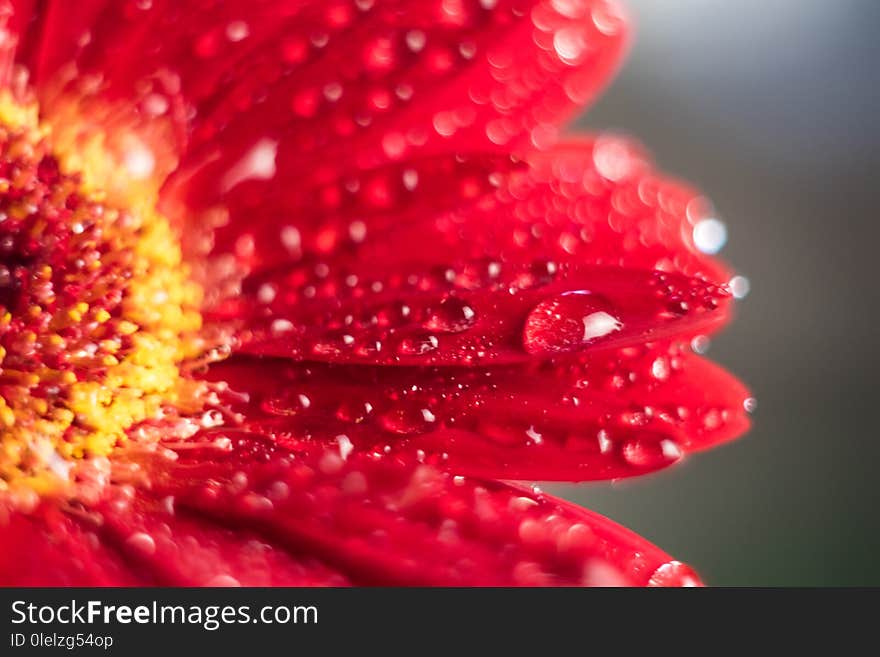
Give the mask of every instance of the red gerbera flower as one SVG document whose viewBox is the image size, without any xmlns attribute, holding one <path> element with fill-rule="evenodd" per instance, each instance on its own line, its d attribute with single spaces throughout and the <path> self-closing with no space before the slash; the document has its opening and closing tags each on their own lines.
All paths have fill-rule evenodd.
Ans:
<svg viewBox="0 0 880 657">
<path fill-rule="evenodd" d="M 729 315 L 728 272 L 696 248 L 692 233 L 709 211 L 699 194 L 656 173 L 638 145 L 611 135 L 558 139 L 558 127 L 591 99 L 619 63 L 628 31 L 617 5 L 606 0 L 287 0 L 94 0 L 75 2 L 0 1 L 0 258 L 0 583 L 65 585 L 626 584 L 678 585 L 698 582 L 690 569 L 605 518 L 507 481 L 612 479 L 648 473 L 739 435 L 746 427 L 746 390 L 726 373 L 689 351 L 690 339 L 716 330 Z"/>
</svg>

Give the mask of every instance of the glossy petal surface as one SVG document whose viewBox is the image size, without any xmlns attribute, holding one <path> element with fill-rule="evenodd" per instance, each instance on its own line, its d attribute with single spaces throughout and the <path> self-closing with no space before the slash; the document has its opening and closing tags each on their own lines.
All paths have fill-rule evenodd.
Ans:
<svg viewBox="0 0 880 657">
<path fill-rule="evenodd" d="M 749 392 L 722 369 L 675 346 L 616 350 L 599 357 L 567 359 L 535 365 L 461 369 L 439 368 L 369 368 L 312 363 L 292 364 L 276 360 L 239 358 L 212 368 L 207 376 L 231 385 L 232 410 L 241 414 L 244 427 L 270 435 L 292 450 L 306 454 L 343 442 L 354 451 L 416 463 L 428 463 L 448 471 L 487 478 L 583 481 L 634 476 L 672 465 L 688 453 L 706 449 L 736 437 L 749 426 L 744 404 Z"/>
<path fill-rule="evenodd" d="M 338 271 L 326 266 L 300 267 L 269 284 L 273 299 L 253 309 L 234 302 L 229 317 L 254 317 L 241 330 L 242 352 L 307 360 L 414 365 L 461 365 L 521 362 L 531 358 L 639 344 L 673 336 L 689 337 L 715 329 L 724 321 L 729 293 L 712 284 L 671 274 L 604 267 L 562 267 L 537 284 L 532 283 L 540 262 L 526 266 L 464 267 L 425 272 L 421 263 L 386 274 L 380 267 Z"/>
<path fill-rule="evenodd" d="M 17 99 L 34 98 L 55 140 L 76 153 L 97 145 L 108 158 L 106 192 L 116 201 L 113 168 L 125 168 L 147 192 L 138 195 L 174 221 L 194 277 L 204 287 L 205 353 L 181 365 L 182 376 L 203 379 L 210 399 L 184 429 L 172 429 L 174 412 L 131 426 L 109 459 L 90 463 L 100 475 L 94 482 L 73 466 L 70 495 L 22 496 L 28 505 L 0 505 L 0 585 L 698 585 L 691 569 L 601 516 L 501 480 L 598 480 L 647 474 L 738 436 L 747 428 L 748 392 L 733 377 L 689 351 L 690 339 L 715 332 L 732 314 L 726 267 L 700 250 L 693 236 L 713 210 L 699 193 L 658 173 L 640 145 L 614 134 L 558 139 L 562 124 L 592 100 L 619 64 L 630 32 L 619 7 L 609 0 L 119 0 L 0 0 L 0 86 Z"/>
<path fill-rule="evenodd" d="M 203 454 L 193 443 L 173 461 L 144 462 L 142 467 L 155 468 L 148 489 L 115 487 L 85 510 L 74 503 L 67 509 L 43 508 L 27 518 L 14 516 L 3 529 L 7 548 L 0 557 L 0 580 L 6 583 L 125 584 L 230 584 L 561 585 L 644 585 L 668 571 L 669 556 L 606 519 L 533 491 L 449 475 L 426 465 L 409 465 L 333 449 L 306 458 L 289 456 L 258 435 L 230 435 L 228 449 L 219 449 L 215 439 L 206 440 Z M 699 583 L 690 570 L 682 571 L 660 583 L 678 585 Z M 51 540 L 32 551 L 33 544 L 51 526 Z M 39 559 L 42 568 L 21 568 Z"/>
</svg>

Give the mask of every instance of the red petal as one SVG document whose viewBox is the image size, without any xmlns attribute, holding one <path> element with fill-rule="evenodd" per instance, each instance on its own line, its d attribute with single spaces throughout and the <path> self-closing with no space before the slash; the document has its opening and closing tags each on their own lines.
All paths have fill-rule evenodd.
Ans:
<svg viewBox="0 0 880 657">
<path fill-rule="evenodd" d="M 28 515 L 0 510 L 0 531 L 2 535 L 2 549 L 0 553 L 0 586 L 132 586 L 141 583 L 156 583 L 147 573 L 137 574 L 132 571 L 120 554 L 103 544 L 91 529 L 77 521 L 76 516 L 69 516 L 48 504 L 37 513 Z"/>
<path fill-rule="evenodd" d="M 262 282 L 250 302 L 238 300 L 220 308 L 214 319 L 246 319 L 241 332 L 241 352 L 309 360 L 379 364 L 462 365 L 522 362 L 534 356 L 545 357 L 564 352 L 600 350 L 643 343 L 677 335 L 686 337 L 715 330 L 726 318 L 730 294 L 717 286 L 677 275 L 609 267 L 562 266 L 557 270 L 540 261 L 522 265 L 477 262 L 431 270 L 418 263 L 388 272 L 376 264 L 350 269 L 324 265 L 297 266 L 283 276 L 272 276 L 268 296 Z"/>
<path fill-rule="evenodd" d="M 211 522 L 204 522 L 181 513 L 172 518 L 169 513 L 170 498 L 159 499 L 142 490 L 134 500 L 125 499 L 126 494 L 116 491 L 116 497 L 86 509 L 72 506 L 61 510 L 47 502 L 33 515 L 15 514 L 4 528 L 4 549 L 0 557 L 0 586 L 126 586 L 149 585 L 184 586 L 343 586 L 349 584 L 346 578 L 313 558 L 299 558 L 269 545 L 253 532 L 233 530 Z"/>
<path fill-rule="evenodd" d="M 532 491 L 445 475 L 428 466 L 404 466 L 392 458 L 374 459 L 351 454 L 344 460 L 336 450 L 306 459 L 266 451 L 257 438 L 243 438 L 228 459 L 217 458 L 209 443 L 207 453 L 155 465 L 150 486 L 133 494 L 121 487 L 84 513 L 73 512 L 27 540 L 13 542 L 0 559 L 0 582 L 7 584 L 22 581 L 61 582 L 215 584 L 282 582 L 384 585 L 645 585 L 659 579 L 664 584 L 696 584 L 691 572 L 668 576 L 670 558 L 655 547 L 598 515 Z M 14 517 L 13 525 L 36 524 L 64 513 L 45 507 L 33 518 Z M 47 560 L 38 571 L 22 572 L 22 564 L 37 567 L 26 553 L 33 547 Z M 40 551 L 44 541 L 73 545 L 78 553 Z M 111 571 L 100 573 L 101 561 L 86 559 L 110 555 Z M 245 452 L 256 458 L 242 463 Z"/>
<path fill-rule="evenodd" d="M 28 32 L 29 24 L 29 19 L 33 12 L 33 7 L 35 0 L 6 0 L 0 3 L 0 33 L 3 37 L 0 41 L 0 87 L 5 87 L 13 83 L 14 69 L 17 53 L 24 46 L 20 43 Z"/>
<path fill-rule="evenodd" d="M 222 522 L 240 523 L 257 529 L 287 548 L 308 550 L 349 575 L 354 582 L 372 584 L 582 584 L 606 568 L 620 578 L 617 583 L 645 584 L 668 556 L 599 516 L 530 491 L 443 474 L 427 465 L 407 466 L 392 458 L 374 458 L 352 454 L 346 459 L 336 449 L 307 460 L 278 458 L 246 468 L 247 486 L 242 491 L 239 475 L 229 471 L 219 477 L 214 466 L 205 466 L 203 458 L 193 459 L 192 473 L 184 463 L 155 488 L 175 495 L 181 508 L 188 508 Z M 186 476 L 215 482 L 195 488 L 179 483 Z"/>
<path fill-rule="evenodd" d="M 382 168 L 361 175 L 285 193 L 283 198 L 253 198 L 245 213 L 252 221 L 247 228 L 234 223 L 219 232 L 216 253 L 233 252 L 240 265 L 253 272 L 245 283 L 243 296 L 216 309 L 216 319 L 243 319 L 244 349 L 252 353 L 349 362 L 421 364 L 508 362 L 539 354 L 631 344 L 670 335 L 686 336 L 711 330 L 724 321 L 725 295 L 713 286 L 667 274 L 627 271 L 622 267 L 654 268 L 725 280 L 725 269 L 697 251 L 692 236 L 696 224 L 708 215 L 705 201 L 689 188 L 656 177 L 636 146 L 620 139 L 603 136 L 529 156 L 530 170 L 519 172 L 512 161 L 484 156 L 435 158 Z M 598 312 L 607 313 L 609 336 L 598 340 L 601 326 L 584 327 L 583 319 Z M 487 182 L 500 187 L 488 193 Z"/>
<path fill-rule="evenodd" d="M 564 144 L 545 153 L 531 153 L 523 163 L 509 157 L 470 153 L 417 159 L 364 171 L 332 172 L 314 181 L 298 180 L 296 185 L 267 189 L 262 184 L 243 182 L 228 201 L 230 219 L 216 230 L 214 254 L 232 254 L 240 265 L 252 272 L 304 258 L 336 256 L 390 264 L 415 260 L 439 266 L 465 259 L 521 261 L 539 256 L 556 263 L 568 261 L 680 272 L 721 281 L 730 276 L 726 269 L 696 249 L 693 238 L 695 226 L 711 215 L 708 202 L 691 188 L 657 174 L 638 144 L 610 135 L 599 135 Z"/>
<path fill-rule="evenodd" d="M 693 238 L 695 226 L 710 215 L 708 202 L 688 186 L 659 176 L 638 144 L 610 135 L 580 138 L 546 152 L 528 154 L 526 162 L 475 153 L 416 159 L 363 171 L 328 171 L 326 176 L 284 187 L 245 182 L 226 200 L 231 219 L 215 231 L 214 254 L 232 254 L 241 266 L 251 272 L 307 257 L 354 257 L 387 265 L 409 259 L 445 266 L 457 259 L 525 260 L 540 255 L 553 263 L 569 261 L 671 271 L 725 281 L 730 273 L 697 250 Z"/>
<path fill-rule="evenodd" d="M 619 61 L 625 40 L 625 27 L 615 7 L 604 0 L 580 0 L 558 11 L 554 2 L 534 0 L 501 0 L 488 10 L 477 0 L 456 3 L 429 0 L 424 2 L 384 2 L 362 12 L 345 3 L 316 3 L 295 14 L 282 37 L 240 59 L 226 77 L 234 82 L 219 95 L 201 106 L 190 162 L 202 170 L 189 182 L 188 205 L 200 207 L 217 202 L 227 192 L 228 171 L 259 143 L 272 140 L 279 177 L 285 181 L 374 166 L 384 161 L 462 148 L 522 147 L 531 141 L 544 145 L 555 133 L 555 127 L 588 101 L 607 80 Z M 278 184 L 277 180 L 262 183 L 264 194 Z M 222 136 L 223 153 L 216 151 L 217 136 Z M 205 158 L 220 158 L 202 168 Z"/>
<path fill-rule="evenodd" d="M 21 32 L 22 42 L 17 59 L 29 69 L 45 109 L 50 111 L 60 89 L 65 97 L 87 96 L 125 104 L 134 112 L 174 118 L 190 146 L 178 183 L 186 182 L 188 204 L 201 208 L 220 201 L 228 191 L 226 175 L 251 149 L 268 139 L 274 146 L 279 171 L 299 179 L 319 171 L 373 166 L 385 160 L 459 148 L 544 146 L 553 140 L 557 126 L 594 97 L 616 68 L 626 43 L 626 26 L 617 6 L 608 0 L 579 0 L 562 5 L 548 0 L 501 0 L 489 6 L 476 0 L 407 2 L 395 0 L 359 5 L 346 0 L 319 2 L 254 0 L 220 3 L 184 3 L 162 0 L 146 3 L 94 0 L 83 2 L 14 3 L 15 17 L 10 27 Z M 75 64 L 78 76 L 68 79 L 67 64 Z M 270 190 L 278 181 L 263 182 Z M 99 78 L 99 89 L 89 82 Z"/>
<path fill-rule="evenodd" d="M 249 584 L 522 585 L 558 584 L 595 585 L 695 584 L 696 576 L 635 535 L 594 514 L 534 492 L 444 475 L 428 466 L 406 467 L 398 463 L 328 452 L 305 461 L 267 452 L 258 439 L 241 437 L 228 460 L 198 456 L 174 464 L 161 462 L 148 489 L 112 488 L 113 493 L 88 509 L 58 509 L 46 503 L 32 516 L 16 514 L 4 522 L 4 551 L 0 557 L 0 584 L 83 585 L 132 584 L 220 585 Z M 247 464 L 239 461 L 245 451 L 256 459 Z"/>
<path fill-rule="evenodd" d="M 334 171 L 310 181 L 298 180 L 296 185 L 267 187 L 253 181 L 241 183 L 225 202 L 231 213 L 230 220 L 214 230 L 212 254 L 233 254 L 238 264 L 252 273 L 299 261 L 304 257 L 350 256 L 358 254 L 370 259 L 400 258 L 401 232 L 414 237 L 406 248 L 421 255 L 426 242 L 434 241 L 441 252 L 428 254 L 433 260 L 450 251 L 440 223 L 449 213 L 478 212 L 476 208 L 513 170 L 525 168 L 525 164 L 506 155 L 469 152 L 465 154 L 443 155 L 407 160 L 349 174 Z"/>
<path fill-rule="evenodd" d="M 228 382 L 233 391 L 246 393 L 246 401 L 233 402 L 232 410 L 242 414 L 241 427 L 267 434 L 286 447 L 305 453 L 342 443 L 359 453 L 390 454 L 405 461 L 428 463 L 455 473 L 487 478 L 579 481 L 634 476 L 669 466 L 688 453 L 714 446 L 740 435 L 749 426 L 744 404 L 749 392 L 722 369 L 677 348 L 627 349 L 588 359 L 526 366 L 464 369 L 376 368 L 291 363 L 240 358 L 210 367 L 209 379 Z"/>
</svg>

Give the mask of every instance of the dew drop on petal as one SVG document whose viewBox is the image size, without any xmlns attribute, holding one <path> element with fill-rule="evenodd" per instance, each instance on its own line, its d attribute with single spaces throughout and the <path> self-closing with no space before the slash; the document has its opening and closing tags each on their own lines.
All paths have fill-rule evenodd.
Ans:
<svg viewBox="0 0 880 657">
<path fill-rule="evenodd" d="M 552 0 L 551 3 L 553 9 L 566 18 L 570 18 L 577 19 L 582 18 L 586 9 L 586 3 L 582 2 L 582 0 Z"/>
<path fill-rule="evenodd" d="M 287 225 L 282 228 L 280 232 L 280 238 L 283 246 L 292 253 L 298 251 L 301 247 L 301 235 L 299 230 L 293 226 Z"/>
<path fill-rule="evenodd" d="M 600 453 L 605 454 L 610 454 L 613 448 L 613 443 L 609 436 L 607 432 L 604 429 L 597 432 L 597 440 L 599 447 Z"/>
<path fill-rule="evenodd" d="M 249 28 L 246 22 L 239 20 L 228 23 L 226 30 L 226 37 L 232 42 L 239 42 L 246 38 L 249 34 Z"/>
<path fill-rule="evenodd" d="M 593 559 L 584 568 L 581 584 L 586 587 L 597 588 L 601 587 L 610 588 L 624 587 L 629 585 L 629 582 L 623 573 L 612 565 L 603 561 Z"/>
<path fill-rule="evenodd" d="M 228 170 L 221 182 L 221 188 L 225 192 L 229 191 L 240 183 L 249 180 L 266 180 L 274 177 L 276 170 L 276 158 L 278 147 L 278 140 L 263 138 L 258 141 L 239 161 Z"/>
<path fill-rule="evenodd" d="M 464 331 L 473 326 L 476 321 L 476 313 L 467 303 L 455 297 L 450 296 L 445 298 L 424 322 L 424 327 L 432 331 L 448 333 L 456 333 Z"/>
<path fill-rule="evenodd" d="M 652 376 L 658 380 L 663 381 L 669 378 L 670 372 L 670 367 L 669 360 L 664 356 L 660 356 L 653 361 L 651 368 Z"/>
<path fill-rule="evenodd" d="M 611 334 L 620 330 L 623 326 L 610 302 L 600 296 L 583 291 L 565 293 L 544 301 L 537 305 L 529 314 L 526 320 L 523 336 L 524 347 L 530 353 L 562 353 L 577 350 L 594 343 Z"/>
<path fill-rule="evenodd" d="M 138 532 L 129 536 L 125 543 L 128 548 L 133 552 L 140 555 L 151 555 L 155 553 L 156 547 L 154 539 L 148 534 L 144 532 Z"/>
<path fill-rule="evenodd" d="M 345 422 L 356 424 L 364 421 L 373 411 L 373 407 L 369 402 L 352 400 L 345 400 L 341 402 L 336 411 L 336 417 Z"/>
<path fill-rule="evenodd" d="M 241 583 L 235 578 L 227 574 L 221 574 L 213 577 L 204 584 L 207 587 L 220 587 L 222 588 L 241 587 Z"/>
<path fill-rule="evenodd" d="M 655 587 L 694 587 L 702 585 L 695 573 L 689 566 L 678 561 L 670 561 L 660 566 L 654 571 L 649 580 L 648 586 Z"/>
<path fill-rule="evenodd" d="M 575 27 L 566 27 L 557 31 L 554 36 L 553 41 L 554 49 L 561 60 L 566 64 L 573 65 L 579 63 L 584 54 L 586 48 L 586 44 L 582 30 Z"/>
<path fill-rule="evenodd" d="M 318 463 L 318 467 L 321 472 L 328 475 L 336 474 L 342 470 L 344 466 L 344 459 L 337 453 L 332 451 L 328 451 L 323 454 Z"/>
<path fill-rule="evenodd" d="M 398 405 L 382 415 L 379 420 L 380 426 L 385 430 L 389 432 L 401 435 L 405 435 L 414 434 L 425 431 L 436 419 L 434 415 L 429 411 L 426 417 L 421 408 L 415 408 L 405 405 Z M 429 421 L 427 417 L 433 418 Z"/>
<path fill-rule="evenodd" d="M 716 254 L 721 250 L 727 241 L 727 229 L 725 224 L 721 221 L 715 218 L 705 218 L 696 223 L 693 230 L 693 238 L 695 246 L 702 252 L 708 254 Z"/>
<path fill-rule="evenodd" d="M 340 457 L 344 460 L 347 460 L 354 448 L 354 446 L 349 437 L 343 434 L 336 436 L 336 440 L 339 448 Z"/>
<path fill-rule="evenodd" d="M 693 352 L 702 355 L 708 352 L 710 345 L 710 339 L 704 335 L 697 335 L 691 341 L 691 348 Z"/>
<path fill-rule="evenodd" d="M 680 459 L 682 455 L 680 448 L 673 442 L 668 440 L 658 442 L 641 439 L 632 439 L 625 442 L 621 449 L 621 454 L 625 461 L 631 465 L 636 467 L 654 469 L 664 466 Z"/>
<path fill-rule="evenodd" d="M 419 52 L 423 49 L 426 43 L 426 36 L 424 32 L 420 30 L 411 30 L 405 34 L 405 41 L 408 48 L 414 53 Z"/>
<path fill-rule="evenodd" d="M 738 275 L 731 278 L 728 284 L 731 292 L 735 299 L 742 299 L 747 296 L 750 290 L 750 280 L 744 276 Z"/>
<path fill-rule="evenodd" d="M 405 338 L 400 342 L 397 348 L 397 353 L 402 356 L 414 356 L 426 354 L 436 350 L 440 343 L 435 335 L 418 335 Z"/>
</svg>

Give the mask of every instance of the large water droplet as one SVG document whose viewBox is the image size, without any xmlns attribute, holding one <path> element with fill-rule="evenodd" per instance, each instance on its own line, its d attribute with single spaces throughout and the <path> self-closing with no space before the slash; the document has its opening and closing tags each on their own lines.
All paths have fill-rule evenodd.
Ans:
<svg viewBox="0 0 880 657">
<path fill-rule="evenodd" d="M 153 555 L 156 550 L 156 544 L 152 536 L 144 532 L 137 532 L 130 535 L 126 541 L 126 546 L 133 552 L 139 555 Z"/>
<path fill-rule="evenodd" d="M 523 343 L 526 350 L 531 354 L 568 352 L 584 348 L 621 329 L 623 325 L 609 301 L 588 291 L 575 291 L 562 294 L 542 302 L 531 311 L 526 320 L 523 336 Z"/>
<path fill-rule="evenodd" d="M 633 466 L 654 469 L 661 467 L 679 460 L 682 455 L 680 448 L 671 440 L 664 440 L 659 442 L 640 439 L 632 439 L 625 442 L 621 449 L 621 454 L 625 461 Z"/>
<path fill-rule="evenodd" d="M 660 586 L 667 587 L 690 587 L 701 586 L 700 581 L 695 572 L 688 566 L 678 561 L 670 561 L 658 567 L 651 576 L 647 586 L 656 587 Z"/>
<path fill-rule="evenodd" d="M 718 253 L 725 244 L 727 240 L 727 228 L 723 222 L 715 218 L 707 218 L 700 221 L 694 226 L 693 233 L 693 239 L 697 248 L 704 253 L 711 254 Z"/>
</svg>

